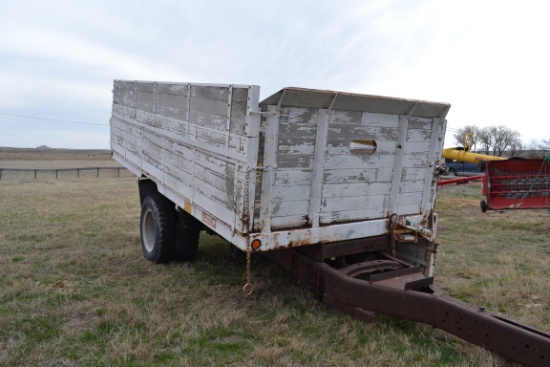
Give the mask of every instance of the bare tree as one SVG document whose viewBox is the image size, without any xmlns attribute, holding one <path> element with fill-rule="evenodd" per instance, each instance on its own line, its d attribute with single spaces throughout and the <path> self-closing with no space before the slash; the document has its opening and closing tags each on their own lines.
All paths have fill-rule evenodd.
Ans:
<svg viewBox="0 0 550 367">
<path fill-rule="evenodd" d="M 462 130 L 475 133 L 474 140 L 476 146 L 479 150 L 481 152 L 488 155 L 503 156 L 505 152 L 509 152 L 509 155 L 513 156 L 523 150 L 524 146 L 520 138 L 520 133 L 504 126 L 500 125 L 501 126 L 491 126 L 483 128 L 478 128 L 474 126 L 467 126 Z M 460 133 L 455 134 L 455 139 L 464 134 L 461 129 Z"/>
<path fill-rule="evenodd" d="M 493 138 L 488 128 L 483 128 L 478 132 L 478 136 L 477 140 L 480 145 L 480 149 L 484 154 L 489 155 L 491 154 L 491 150 L 493 145 Z"/>
<path fill-rule="evenodd" d="M 520 133 L 507 127 L 501 125 L 499 126 L 491 126 L 482 129 L 479 135 L 479 141 L 485 154 L 499 156 L 499 157 L 503 156 L 505 152 L 509 151 L 512 156 L 524 148 L 520 138 Z"/>
<path fill-rule="evenodd" d="M 477 138 L 479 134 L 480 129 L 477 126 L 473 125 L 467 125 L 462 128 L 459 128 L 457 133 L 453 134 L 453 137 L 456 143 L 461 145 L 464 146 L 466 145 L 465 138 L 466 135 L 471 134 L 473 136 L 471 149 L 475 151 L 474 147 L 476 146 Z"/>
</svg>

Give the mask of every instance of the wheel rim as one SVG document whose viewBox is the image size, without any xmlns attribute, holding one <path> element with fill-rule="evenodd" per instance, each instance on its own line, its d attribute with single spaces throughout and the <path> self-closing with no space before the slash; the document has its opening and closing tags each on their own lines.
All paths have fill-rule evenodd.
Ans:
<svg viewBox="0 0 550 367">
<path fill-rule="evenodd" d="M 149 207 L 144 214 L 144 219 L 142 225 L 143 243 L 145 247 L 148 252 L 152 252 L 155 246 L 156 230 L 156 225 L 154 215 L 152 210 Z"/>
</svg>

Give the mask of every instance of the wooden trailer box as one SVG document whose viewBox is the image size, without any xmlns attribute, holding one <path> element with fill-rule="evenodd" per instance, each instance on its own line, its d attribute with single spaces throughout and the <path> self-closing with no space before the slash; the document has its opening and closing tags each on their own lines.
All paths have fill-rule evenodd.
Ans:
<svg viewBox="0 0 550 367">
<path fill-rule="evenodd" d="M 433 212 L 436 193 L 435 171 L 441 156 L 449 104 L 322 90 L 286 88 L 260 101 L 260 87 L 251 85 L 224 85 L 131 81 L 115 80 L 111 124 L 111 144 L 114 159 L 135 173 L 140 179 L 154 182 L 159 193 L 243 251 L 263 251 L 318 244 L 344 243 L 348 241 L 392 235 L 396 255 L 423 268 L 426 274 L 431 274 L 436 230 L 436 218 Z"/>
</svg>

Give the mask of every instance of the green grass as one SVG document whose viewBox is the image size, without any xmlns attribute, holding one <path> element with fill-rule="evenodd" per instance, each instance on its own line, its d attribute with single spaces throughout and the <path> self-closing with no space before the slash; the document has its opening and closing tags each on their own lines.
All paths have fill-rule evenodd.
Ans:
<svg viewBox="0 0 550 367">
<path fill-rule="evenodd" d="M 244 266 L 229 263 L 228 243 L 215 236 L 202 235 L 197 262 L 190 264 L 153 265 L 143 258 L 139 243 L 139 204 L 135 178 L 106 178 L 0 181 L 0 366 L 382 366 L 508 366 L 500 358 L 439 330 L 404 320 L 382 316 L 367 324 L 318 303 L 305 288 L 291 284 L 286 273 L 263 257 L 253 257 L 252 278 L 256 290 L 253 298 L 243 298 L 241 288 L 244 284 Z M 550 332 L 550 297 L 548 285 L 550 275 L 549 214 L 543 211 L 479 212 L 480 187 L 472 185 L 441 189 L 438 203 L 440 244 L 435 281 L 452 295 L 506 314 L 522 322 Z"/>
</svg>

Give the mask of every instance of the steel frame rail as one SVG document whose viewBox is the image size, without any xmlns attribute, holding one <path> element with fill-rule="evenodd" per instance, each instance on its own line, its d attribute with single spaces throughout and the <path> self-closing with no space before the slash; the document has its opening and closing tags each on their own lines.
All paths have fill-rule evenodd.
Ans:
<svg viewBox="0 0 550 367">
<path fill-rule="evenodd" d="M 326 263 L 313 258 L 298 250 L 277 251 L 276 258 L 278 263 L 289 270 L 294 281 L 300 280 L 311 286 L 314 296 L 320 301 L 360 318 L 367 319 L 375 313 L 379 313 L 398 317 L 431 325 L 488 350 L 510 361 L 530 367 L 550 366 L 550 334 L 487 311 L 484 307 L 474 306 L 444 294 L 437 286 L 430 284 L 431 278 L 417 284 L 419 288 L 409 289 L 405 285 L 404 289 L 380 285 L 356 278 L 361 272 L 362 264 L 355 264 L 355 271 L 348 268 L 338 269 Z"/>
</svg>

